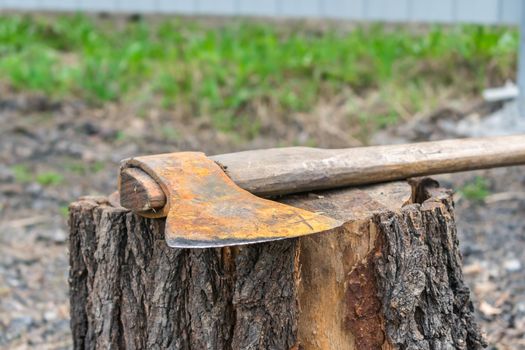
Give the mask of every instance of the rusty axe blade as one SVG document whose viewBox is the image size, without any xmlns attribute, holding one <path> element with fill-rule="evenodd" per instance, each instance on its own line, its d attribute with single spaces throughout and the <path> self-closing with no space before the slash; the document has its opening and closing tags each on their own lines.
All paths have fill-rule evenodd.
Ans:
<svg viewBox="0 0 525 350">
<path fill-rule="evenodd" d="M 122 162 L 121 173 L 126 173 L 126 169 L 139 168 L 154 179 L 160 186 L 165 197 L 165 205 L 159 210 L 147 210 L 139 213 L 146 217 L 166 217 L 165 238 L 169 246 L 180 248 L 196 248 L 219 247 L 269 241 L 295 237 L 329 230 L 342 225 L 340 221 L 312 212 L 258 197 L 239 187 L 226 175 L 219 165 L 202 153 L 192 152 L 183 152 L 131 158 Z"/>
</svg>

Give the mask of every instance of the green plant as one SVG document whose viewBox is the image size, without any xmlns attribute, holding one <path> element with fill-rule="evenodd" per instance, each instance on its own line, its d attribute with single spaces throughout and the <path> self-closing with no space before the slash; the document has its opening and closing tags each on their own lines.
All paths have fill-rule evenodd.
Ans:
<svg viewBox="0 0 525 350">
<path fill-rule="evenodd" d="M 31 173 L 29 169 L 26 165 L 18 164 L 11 167 L 15 180 L 16 181 L 22 183 L 26 183 L 31 181 L 32 177 Z"/>
<path fill-rule="evenodd" d="M 59 211 L 62 217 L 67 218 L 69 215 L 69 207 L 66 205 L 62 205 L 59 207 Z"/>
<path fill-rule="evenodd" d="M 161 131 L 163 136 L 168 140 L 172 141 L 176 141 L 180 139 L 180 135 L 179 131 L 172 127 L 166 126 L 161 129 Z"/>
<path fill-rule="evenodd" d="M 469 200 L 474 201 L 483 201 L 490 193 L 489 184 L 488 180 L 482 177 L 477 176 L 474 180 L 464 185 L 459 191 L 463 196 Z"/>
<path fill-rule="evenodd" d="M 63 176 L 58 173 L 53 171 L 49 171 L 41 172 L 35 175 L 33 175 L 29 168 L 25 165 L 21 164 L 18 164 L 11 167 L 15 180 L 16 181 L 22 183 L 28 183 L 34 181 L 44 186 L 53 185 L 58 185 L 63 182 Z"/>
<path fill-rule="evenodd" d="M 120 130 L 118 130 L 115 134 L 115 141 L 124 141 L 127 137 L 126 133 L 124 131 Z"/>
<path fill-rule="evenodd" d="M 40 184 L 44 186 L 52 186 L 61 184 L 63 182 L 64 178 L 62 175 L 53 171 L 45 171 L 47 172 L 42 172 L 36 175 L 36 181 Z"/>
<path fill-rule="evenodd" d="M 97 173 L 103 170 L 105 166 L 104 162 L 100 161 L 96 161 L 89 163 L 82 161 L 69 161 L 64 164 L 64 169 L 80 175 L 84 175 L 92 173 Z"/>
<path fill-rule="evenodd" d="M 94 173 L 98 173 L 104 169 L 105 167 L 105 163 L 101 161 L 95 161 L 89 165 L 89 168 L 90 172 Z"/>
</svg>

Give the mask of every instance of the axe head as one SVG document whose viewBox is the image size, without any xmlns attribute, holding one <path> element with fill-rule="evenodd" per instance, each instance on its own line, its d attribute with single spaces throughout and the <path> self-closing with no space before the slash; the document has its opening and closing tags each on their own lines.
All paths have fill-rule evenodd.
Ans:
<svg viewBox="0 0 525 350">
<path fill-rule="evenodd" d="M 181 152 L 133 158 L 124 160 L 121 165 L 121 171 L 131 167 L 139 168 L 153 178 L 161 187 L 166 197 L 166 203 L 161 210 L 140 212 L 142 216 L 155 218 L 166 217 L 165 236 L 168 246 L 180 248 L 197 248 L 220 247 L 270 241 L 301 236 L 325 231 L 341 226 L 341 222 L 323 215 L 258 197 L 239 187 L 231 180 L 219 165 L 200 152 Z"/>
</svg>

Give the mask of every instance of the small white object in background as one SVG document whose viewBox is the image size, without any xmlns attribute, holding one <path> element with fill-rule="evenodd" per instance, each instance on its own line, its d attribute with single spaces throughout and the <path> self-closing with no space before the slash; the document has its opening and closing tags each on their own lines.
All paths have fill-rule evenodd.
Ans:
<svg viewBox="0 0 525 350">
<path fill-rule="evenodd" d="M 490 102 L 494 102 L 510 100 L 517 98 L 519 94 L 519 90 L 517 86 L 511 81 L 507 81 L 505 85 L 501 87 L 494 88 L 490 88 L 483 91 L 483 97 L 485 101 Z"/>
<path fill-rule="evenodd" d="M 519 103 L 519 89 L 513 82 L 509 81 L 502 87 L 487 89 L 483 92 L 483 97 L 486 101 L 491 103 L 502 102 L 502 108 L 489 115 L 483 117 L 477 114 L 467 116 L 460 120 L 456 126 L 455 132 L 459 135 L 471 137 L 499 136 L 504 135 L 519 134 L 525 132 L 525 114 L 520 112 Z"/>
<path fill-rule="evenodd" d="M 504 263 L 504 268 L 509 272 L 515 272 L 521 270 L 522 266 L 520 261 L 517 259 L 509 259 L 511 260 L 506 260 Z"/>
</svg>

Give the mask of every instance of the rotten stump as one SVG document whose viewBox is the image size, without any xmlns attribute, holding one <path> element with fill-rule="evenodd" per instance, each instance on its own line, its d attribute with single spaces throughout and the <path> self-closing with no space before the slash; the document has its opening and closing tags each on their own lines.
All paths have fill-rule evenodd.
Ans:
<svg viewBox="0 0 525 350">
<path fill-rule="evenodd" d="M 122 208 L 114 208 L 103 198 L 84 198 L 70 206 L 70 264 L 71 324 L 75 349 L 295 349 L 470 349 L 481 349 L 484 343 L 475 321 L 468 288 L 463 281 L 451 193 L 437 186 L 435 181 L 426 179 L 419 181 L 390 183 L 356 189 L 333 190 L 285 197 L 280 201 L 302 208 L 323 213 L 346 222 L 343 228 L 300 238 L 236 247 L 205 249 L 170 249 L 164 241 L 163 220 L 142 218 Z"/>
</svg>

